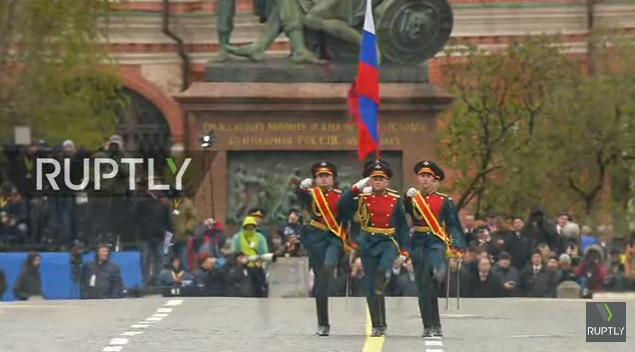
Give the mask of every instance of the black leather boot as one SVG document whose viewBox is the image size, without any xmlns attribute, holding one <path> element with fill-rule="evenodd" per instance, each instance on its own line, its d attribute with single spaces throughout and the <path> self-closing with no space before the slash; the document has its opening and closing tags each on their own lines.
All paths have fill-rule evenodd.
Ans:
<svg viewBox="0 0 635 352">
<path fill-rule="evenodd" d="M 379 320 L 378 324 L 380 329 L 381 336 L 385 335 L 387 329 L 386 318 L 385 300 L 385 296 L 382 295 L 377 297 L 378 315 Z"/>
<path fill-rule="evenodd" d="M 321 336 L 329 336 L 330 330 L 330 326 L 326 325 L 319 325 L 316 332 L 316 335 Z"/>
<path fill-rule="evenodd" d="M 377 302 L 378 300 L 376 296 L 372 298 L 367 298 L 367 302 L 371 319 L 372 326 L 371 337 L 377 337 L 382 336 L 381 331 L 380 320 L 378 306 Z"/>
<path fill-rule="evenodd" d="M 442 329 L 440 325 L 438 326 L 436 326 L 431 329 L 432 336 L 437 337 L 441 337 L 443 336 L 442 331 Z"/>
</svg>

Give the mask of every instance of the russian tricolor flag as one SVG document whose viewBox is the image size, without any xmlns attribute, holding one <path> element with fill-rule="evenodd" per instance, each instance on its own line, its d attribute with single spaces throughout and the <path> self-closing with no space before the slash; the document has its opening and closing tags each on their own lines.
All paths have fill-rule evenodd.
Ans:
<svg viewBox="0 0 635 352">
<path fill-rule="evenodd" d="M 356 81 L 352 83 L 348 98 L 349 110 L 354 117 L 358 128 L 358 156 L 360 160 L 364 159 L 371 151 L 375 150 L 379 153 L 379 141 L 377 115 L 379 103 L 379 89 L 378 68 L 377 49 L 374 23 L 372 9 L 372 0 L 366 0 L 366 9 Z"/>
</svg>

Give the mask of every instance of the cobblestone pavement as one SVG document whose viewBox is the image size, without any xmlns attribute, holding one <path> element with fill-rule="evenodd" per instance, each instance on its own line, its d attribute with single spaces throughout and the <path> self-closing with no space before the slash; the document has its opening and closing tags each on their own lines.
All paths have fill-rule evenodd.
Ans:
<svg viewBox="0 0 635 352">
<path fill-rule="evenodd" d="M 121 351 L 125 352 L 248 351 L 294 352 L 299 351 L 363 351 L 365 345 L 366 307 L 364 298 L 330 298 L 331 337 L 318 337 L 312 334 L 315 327 L 314 304 L 311 299 L 168 298 L 147 297 L 142 299 L 93 301 L 49 301 L 6 303 L 0 304 L 0 351 L 56 352 Z M 584 300 L 502 299 L 461 300 L 461 309 L 457 311 L 453 299 L 449 311 L 445 311 L 445 299 L 441 300 L 442 320 L 445 335 L 440 342 L 426 342 L 420 335 L 422 329 L 415 298 L 387 298 L 388 333 L 383 343 L 383 351 L 426 351 L 430 352 L 479 351 L 633 351 L 635 331 L 627 333 L 627 343 L 585 343 L 586 306 Z M 635 301 L 629 300 L 627 304 L 627 331 L 635 326 Z"/>
</svg>

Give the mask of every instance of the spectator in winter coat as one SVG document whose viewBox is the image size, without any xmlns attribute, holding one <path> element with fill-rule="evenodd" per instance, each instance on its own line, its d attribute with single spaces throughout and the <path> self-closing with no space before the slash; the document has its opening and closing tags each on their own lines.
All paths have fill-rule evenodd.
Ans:
<svg viewBox="0 0 635 352">
<path fill-rule="evenodd" d="M 160 273 L 164 265 L 164 258 L 165 252 L 164 243 L 166 232 L 173 232 L 172 221 L 172 213 L 166 197 L 156 191 L 150 190 L 145 190 L 137 197 L 135 205 L 135 216 L 140 242 L 140 253 L 142 277 L 145 285 L 158 286 Z"/>
<path fill-rule="evenodd" d="M 176 256 L 171 259 L 170 266 L 163 270 L 161 274 L 161 279 L 160 279 L 162 286 L 167 287 L 180 287 L 183 282 L 192 281 L 192 276 L 188 272 L 182 269 L 181 261 L 179 257 Z"/>
<path fill-rule="evenodd" d="M 517 270 L 519 273 L 524 267 L 529 260 L 530 246 L 530 241 L 522 231 L 525 222 L 520 218 L 516 217 L 512 222 L 512 228 L 506 233 L 505 242 L 505 250 L 511 255 L 511 263 Z"/>
<path fill-rule="evenodd" d="M 501 282 L 503 286 L 503 296 L 507 297 L 511 297 L 516 296 L 517 291 L 517 287 L 519 279 L 519 273 L 517 269 L 511 265 L 511 256 L 506 252 L 501 252 L 499 259 L 496 265 L 492 268 L 492 272 L 501 279 Z"/>
<path fill-rule="evenodd" d="M 489 259 L 483 257 L 478 260 L 478 271 L 476 275 L 470 275 L 467 282 L 466 295 L 468 297 L 501 297 L 503 293 L 503 286 L 500 278 L 491 272 L 491 263 Z"/>
<path fill-rule="evenodd" d="M 218 259 L 222 258 L 224 254 L 222 250 L 225 245 L 226 239 L 223 230 L 222 224 L 214 219 L 209 218 L 199 224 L 195 232 L 193 243 L 193 250 L 198 255 L 202 255 L 203 253 Z"/>
<path fill-rule="evenodd" d="M 552 296 L 558 283 L 558 276 L 556 271 L 546 270 L 541 252 L 537 250 L 532 255 L 530 261 L 520 275 L 520 291 L 524 296 L 533 297 L 548 297 Z"/>
<path fill-rule="evenodd" d="M 299 220 L 300 216 L 298 210 L 291 210 L 289 214 L 287 223 L 278 230 L 278 234 L 281 240 L 281 247 L 276 251 L 276 255 L 281 256 L 288 256 L 292 257 L 307 256 L 306 252 L 301 243 L 301 237 L 302 225 Z"/>
<path fill-rule="evenodd" d="M 247 216 L 243 222 L 241 231 L 237 233 L 233 236 L 230 251 L 234 253 L 242 252 L 248 257 L 256 255 L 263 255 L 269 253 L 266 237 L 257 230 L 258 223 L 255 217 Z M 258 261 L 250 261 L 247 265 L 252 281 L 255 297 L 266 297 L 266 276 L 264 271 L 265 263 Z"/>
<path fill-rule="evenodd" d="M 173 250 L 174 255 L 180 258 L 181 271 L 187 269 L 187 246 L 189 238 L 193 236 L 198 224 L 198 216 L 194 204 L 189 198 L 185 197 L 181 191 L 174 189 L 170 191 L 170 197 L 172 213 L 172 221 L 174 229 Z"/>
<path fill-rule="evenodd" d="M 600 245 L 599 241 L 593 236 L 591 227 L 584 225 L 586 226 L 582 226 L 581 231 L 581 235 L 580 240 L 581 244 L 580 248 L 583 253 L 586 253 L 588 248 L 593 245 Z"/>
<path fill-rule="evenodd" d="M 547 219 L 547 216 L 544 210 L 540 208 L 536 208 L 531 212 L 528 220 L 521 231 L 521 235 L 529 239 L 529 248 L 536 248 L 539 243 L 546 243 L 552 251 L 557 251 L 559 248 L 559 243 L 557 235 L 557 229 L 555 224 Z"/>
<path fill-rule="evenodd" d="M 252 279 L 249 275 L 249 271 L 246 265 L 248 262 L 247 257 L 241 252 L 235 254 L 233 259 L 228 260 L 227 267 L 226 265 L 227 270 L 225 278 L 225 296 L 232 297 L 252 297 L 253 295 Z"/>
<path fill-rule="evenodd" d="M 94 260 L 85 264 L 82 270 L 81 288 L 83 299 L 95 299 L 118 298 L 123 297 L 124 288 L 120 269 L 118 265 L 110 261 L 110 250 L 108 245 L 102 245 L 98 247 Z"/>
<path fill-rule="evenodd" d="M 182 268 L 180 257 L 174 256 L 171 261 L 169 266 L 167 266 L 161 273 L 160 282 L 162 286 L 163 296 L 176 296 L 187 295 L 188 290 L 192 290 L 193 276 Z"/>
<path fill-rule="evenodd" d="M 22 242 L 26 239 L 28 230 L 27 227 L 27 207 L 25 201 L 18 192 L 17 188 L 8 184 L 3 184 L 0 193 L 0 241 L 6 240 Z"/>
<path fill-rule="evenodd" d="M 216 267 L 216 258 L 205 254 L 201 254 L 199 262 L 200 266 L 194 275 L 193 282 L 193 296 L 223 296 L 224 292 L 224 286 L 225 274 L 223 270 Z"/>
<path fill-rule="evenodd" d="M 559 265 L 560 273 L 559 282 L 570 281 L 578 282 L 578 280 L 572 267 L 571 264 L 572 261 L 570 256 L 564 252 L 559 258 Z"/>
<path fill-rule="evenodd" d="M 583 290 L 587 289 L 592 292 L 602 291 L 607 272 L 606 266 L 603 261 L 602 248 L 598 245 L 592 245 L 587 248 L 581 264 L 576 269 L 576 276 L 580 278 L 580 283 Z"/>
<path fill-rule="evenodd" d="M 30 252 L 27 256 L 27 258 L 24 263 L 23 268 L 13 288 L 15 297 L 21 300 L 27 300 L 35 296 L 42 296 L 40 269 L 41 258 L 39 254 L 35 252 Z"/>
</svg>

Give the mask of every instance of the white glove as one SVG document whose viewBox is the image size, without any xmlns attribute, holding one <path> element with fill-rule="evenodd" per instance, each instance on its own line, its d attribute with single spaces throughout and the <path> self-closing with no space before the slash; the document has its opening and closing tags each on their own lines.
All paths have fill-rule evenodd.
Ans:
<svg viewBox="0 0 635 352">
<path fill-rule="evenodd" d="M 313 183 L 313 180 L 310 178 L 305 178 L 307 179 L 302 180 L 300 184 L 300 188 L 305 190 L 311 187 Z"/>
<path fill-rule="evenodd" d="M 370 179 L 371 178 L 367 177 L 359 181 L 354 185 L 358 190 L 362 190 L 365 186 L 367 186 Z"/>
<path fill-rule="evenodd" d="M 413 198 L 417 193 L 417 190 L 414 188 L 412 187 L 407 190 L 406 194 L 409 198 Z"/>
<path fill-rule="evenodd" d="M 371 193 L 372 191 L 372 187 L 368 186 L 366 187 L 364 187 L 363 191 L 362 189 L 362 193 Z"/>
</svg>

